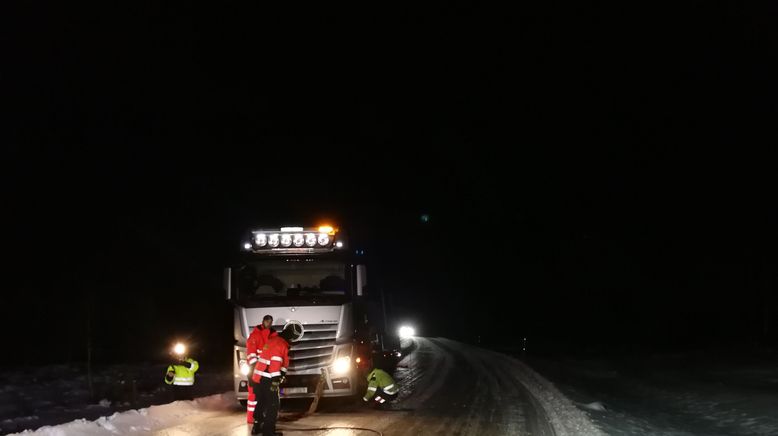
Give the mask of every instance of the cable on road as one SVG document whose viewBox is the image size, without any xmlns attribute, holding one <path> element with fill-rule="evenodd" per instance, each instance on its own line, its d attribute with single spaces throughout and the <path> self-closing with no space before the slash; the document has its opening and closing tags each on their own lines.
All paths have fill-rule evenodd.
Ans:
<svg viewBox="0 0 778 436">
<path fill-rule="evenodd" d="M 368 432 L 383 436 L 383 433 L 377 430 L 372 429 L 368 428 L 358 427 L 335 426 L 331 427 L 305 428 L 277 428 L 278 431 L 285 432 L 303 432 L 320 431 L 343 430 L 351 430 Z"/>
</svg>

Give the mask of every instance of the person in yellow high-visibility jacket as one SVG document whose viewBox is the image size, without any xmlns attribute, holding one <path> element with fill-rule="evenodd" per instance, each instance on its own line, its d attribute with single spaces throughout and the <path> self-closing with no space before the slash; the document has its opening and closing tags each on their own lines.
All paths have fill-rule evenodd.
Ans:
<svg viewBox="0 0 778 436">
<path fill-rule="evenodd" d="M 367 376 L 368 386 L 362 401 L 370 402 L 379 407 L 385 406 L 384 404 L 397 398 L 399 390 L 391 376 L 386 372 L 378 368 L 374 368 Z"/>
<path fill-rule="evenodd" d="M 164 381 L 166 384 L 174 386 L 174 396 L 176 400 L 192 398 L 191 389 L 195 381 L 195 374 L 199 368 L 199 363 L 195 360 L 191 358 L 187 358 L 182 360 L 181 364 L 176 364 L 168 366 Z M 183 363 L 189 363 L 185 366 Z"/>
</svg>

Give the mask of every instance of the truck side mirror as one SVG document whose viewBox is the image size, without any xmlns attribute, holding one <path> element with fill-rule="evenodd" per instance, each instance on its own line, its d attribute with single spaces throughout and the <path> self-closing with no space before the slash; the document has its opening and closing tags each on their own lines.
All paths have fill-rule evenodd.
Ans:
<svg viewBox="0 0 778 436">
<path fill-rule="evenodd" d="M 356 296 L 363 296 L 366 285 L 367 287 L 367 282 L 366 269 L 365 265 L 357 265 L 356 272 Z"/>
<path fill-rule="evenodd" d="M 227 300 L 231 300 L 231 281 L 232 277 L 231 268 L 227 266 L 224 270 L 223 285 Z"/>
</svg>

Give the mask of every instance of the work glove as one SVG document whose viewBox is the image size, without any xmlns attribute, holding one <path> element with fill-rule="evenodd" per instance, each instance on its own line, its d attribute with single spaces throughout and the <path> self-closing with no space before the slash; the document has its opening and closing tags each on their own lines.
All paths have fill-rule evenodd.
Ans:
<svg viewBox="0 0 778 436">
<path fill-rule="evenodd" d="M 279 380 L 279 384 L 283 384 L 285 381 L 286 371 L 281 371 L 281 376 Z"/>
<path fill-rule="evenodd" d="M 279 390 L 279 385 L 280 385 L 279 381 L 273 381 L 271 382 L 271 386 L 270 388 L 271 392 L 278 392 Z"/>
</svg>

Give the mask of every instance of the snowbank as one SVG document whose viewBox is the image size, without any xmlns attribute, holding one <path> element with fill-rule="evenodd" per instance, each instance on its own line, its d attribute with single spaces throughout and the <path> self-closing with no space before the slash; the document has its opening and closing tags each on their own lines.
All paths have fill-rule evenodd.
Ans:
<svg viewBox="0 0 778 436">
<path fill-rule="evenodd" d="M 15 435 L 56 436 L 99 436 L 133 434 L 146 434 L 182 423 L 194 415 L 205 416 L 226 411 L 237 410 L 237 403 L 234 392 L 224 393 L 196 399 L 192 401 L 177 401 L 173 403 L 118 413 L 92 421 L 81 419 L 65 424 L 54 426 L 45 426 L 33 431 L 25 431 Z"/>
<path fill-rule="evenodd" d="M 52 365 L 0 370 L 0 434 L 4 434 L 69 422 L 79 418 L 90 421 L 119 412 L 168 403 L 174 400 L 173 391 L 162 381 L 165 365 L 144 363 L 133 365 L 114 365 L 95 368 L 93 372 L 92 389 L 90 394 L 85 368 L 75 365 Z M 232 369 L 209 367 L 200 370 L 192 393 L 194 397 L 204 397 L 229 390 L 233 383 Z"/>
</svg>

